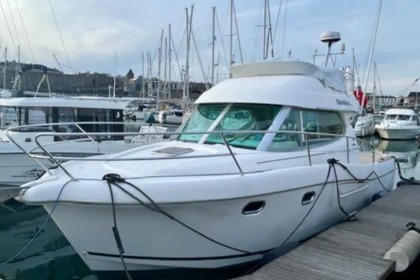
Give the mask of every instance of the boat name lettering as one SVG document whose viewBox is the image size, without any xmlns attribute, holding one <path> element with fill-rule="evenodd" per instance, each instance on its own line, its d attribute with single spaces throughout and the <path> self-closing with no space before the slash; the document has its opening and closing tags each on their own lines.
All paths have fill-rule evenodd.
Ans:
<svg viewBox="0 0 420 280">
<path fill-rule="evenodd" d="M 344 105 L 351 106 L 350 102 L 346 100 L 344 100 L 336 99 L 337 105 Z"/>
</svg>

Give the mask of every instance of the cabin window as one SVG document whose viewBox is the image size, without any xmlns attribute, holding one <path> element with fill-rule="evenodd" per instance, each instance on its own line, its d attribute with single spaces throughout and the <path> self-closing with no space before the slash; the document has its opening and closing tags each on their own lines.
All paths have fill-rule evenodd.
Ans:
<svg viewBox="0 0 420 280">
<path fill-rule="evenodd" d="M 284 120 L 279 129 L 279 130 L 284 132 L 277 133 L 273 140 L 268 148 L 268 151 L 282 152 L 295 150 L 307 145 L 306 144 L 306 138 L 311 145 L 324 142 L 334 138 L 336 138 L 332 135 L 323 135 L 322 133 L 341 135 L 344 133 L 344 123 L 337 112 L 320 111 L 310 110 L 302 110 L 295 108 L 291 108 L 290 112 Z M 303 131 L 307 133 L 299 133 Z"/>
<path fill-rule="evenodd" d="M 1 128 L 7 128 L 13 126 L 17 126 L 18 124 L 18 113 L 15 108 L 9 107 L 0 107 L 0 124 Z"/>
<path fill-rule="evenodd" d="M 67 124 L 62 124 L 57 126 L 58 132 L 72 133 L 70 132 L 80 132 L 74 124 L 71 124 L 76 121 L 76 109 L 72 108 L 60 107 L 56 109 L 58 109 L 58 122 L 61 123 L 65 123 Z M 70 139 L 73 137 L 68 137 L 65 139 Z"/>
<path fill-rule="evenodd" d="M 83 130 L 87 132 L 113 132 L 113 124 L 106 124 L 102 122 L 109 122 L 113 121 L 112 116 L 112 110 L 103 109 L 79 108 L 78 111 L 78 122 L 85 122 L 84 124 L 80 124 Z M 112 137 L 109 135 L 99 135 L 92 138 L 99 140 L 106 140 Z"/>
<path fill-rule="evenodd" d="M 197 108 L 192 114 L 188 120 L 178 131 L 181 132 L 203 132 L 207 131 L 214 122 L 219 116 L 227 104 L 200 104 Z M 198 142 L 202 138 L 203 134 L 181 134 L 176 138 L 181 141 L 192 142 Z"/>
<path fill-rule="evenodd" d="M 302 137 L 300 133 L 301 131 L 301 115 L 299 110 L 292 108 L 287 115 L 279 129 L 281 131 L 285 131 L 276 134 L 273 140 L 268 148 L 268 151 L 273 151 L 278 152 L 289 151 L 297 149 L 301 146 L 302 141 Z"/>
<path fill-rule="evenodd" d="M 51 115 L 49 112 L 49 108 L 41 107 L 23 107 L 18 110 L 21 112 L 21 118 L 19 122 L 23 125 L 35 125 L 37 126 L 28 127 L 24 127 L 19 130 L 24 131 L 48 131 L 52 128 L 46 125 L 40 126 L 37 125 L 45 124 L 48 122 L 49 118 Z"/>
<path fill-rule="evenodd" d="M 324 135 L 321 133 L 341 135 L 345 132 L 344 125 L 342 120 L 337 112 L 319 111 L 308 111 L 304 110 L 306 111 L 302 111 L 302 118 L 303 122 L 302 124 L 305 132 L 318 133 L 321 134 L 312 134 L 305 136 L 309 141 L 314 143 L 318 141 L 327 141 L 335 137 L 331 135 Z"/>
<path fill-rule="evenodd" d="M 27 119 L 25 123 L 29 125 L 34 124 L 45 124 L 47 121 L 47 117 L 46 108 L 41 108 L 34 107 L 30 108 L 27 108 L 25 111 L 27 115 L 26 115 L 25 119 Z"/>
<path fill-rule="evenodd" d="M 399 115 L 386 115 L 385 118 L 385 120 L 396 120 L 398 116 Z"/>
<path fill-rule="evenodd" d="M 264 136 L 265 133 L 261 132 L 251 132 L 254 131 L 259 131 L 268 130 L 277 114 L 280 110 L 281 106 L 266 105 L 258 104 L 233 104 L 220 121 L 215 128 L 214 131 L 229 131 L 232 133 L 225 133 L 224 135 L 228 143 L 232 146 L 249 149 L 256 149 Z M 212 134 L 207 137 L 205 143 L 217 143 L 224 144 L 223 140 L 219 134 Z"/>
<path fill-rule="evenodd" d="M 398 116 L 397 120 L 402 121 L 409 121 L 410 120 L 410 116 L 408 115 L 398 115 Z"/>
</svg>

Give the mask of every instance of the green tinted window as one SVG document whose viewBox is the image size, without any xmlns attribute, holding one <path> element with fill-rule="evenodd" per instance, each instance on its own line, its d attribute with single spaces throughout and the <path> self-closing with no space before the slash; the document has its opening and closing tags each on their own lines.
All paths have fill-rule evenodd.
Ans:
<svg viewBox="0 0 420 280">
<path fill-rule="evenodd" d="M 188 120 L 181 128 L 178 132 L 203 132 L 207 131 L 223 110 L 227 104 L 200 104 L 197 108 L 192 114 Z M 204 134 L 181 134 L 176 138 L 181 141 L 194 142 L 198 142 Z"/>
<path fill-rule="evenodd" d="M 342 120 L 337 112 L 333 112 L 309 110 L 301 110 L 296 108 L 292 108 L 281 125 L 279 130 L 284 132 L 277 133 L 268 149 L 270 151 L 282 152 L 295 150 L 300 148 L 306 146 L 306 139 L 308 140 L 310 145 L 324 142 L 331 139 L 336 138 L 331 135 L 323 135 L 319 133 L 335 134 L 340 135 L 344 134 L 345 128 Z M 295 132 L 301 132 L 303 131 L 312 133 L 303 135 Z"/>
<path fill-rule="evenodd" d="M 264 133 L 252 133 L 253 130 L 267 130 L 271 125 L 274 119 L 280 110 L 281 106 L 266 105 L 258 104 L 234 104 L 216 127 L 214 131 L 230 131 L 230 133 L 225 133 L 224 135 L 228 143 L 233 146 L 250 149 L 256 149 L 264 135 Z M 224 143 L 223 139 L 221 138 L 219 134 L 213 134 L 208 136 L 206 143 Z"/>
<path fill-rule="evenodd" d="M 268 151 L 273 151 L 277 152 L 284 151 L 289 151 L 294 150 L 300 147 L 302 142 L 301 138 L 301 134 L 295 132 L 301 131 L 300 118 L 301 118 L 300 111 L 292 108 L 280 127 L 279 131 L 285 131 L 276 134 L 273 140 L 268 149 Z"/>
</svg>

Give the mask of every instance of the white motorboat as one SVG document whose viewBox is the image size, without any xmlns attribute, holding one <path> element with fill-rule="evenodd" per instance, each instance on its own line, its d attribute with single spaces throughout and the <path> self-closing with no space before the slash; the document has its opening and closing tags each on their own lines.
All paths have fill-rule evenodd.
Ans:
<svg viewBox="0 0 420 280">
<path fill-rule="evenodd" d="M 365 112 L 365 114 L 358 116 L 354 128 L 354 132 L 357 137 L 363 137 L 370 136 L 374 135 L 375 131 L 374 115 L 372 114 L 366 114 Z"/>
<path fill-rule="evenodd" d="M 409 108 L 391 108 L 386 111 L 384 119 L 382 120 L 380 124 L 375 125 L 375 128 L 380 138 L 384 139 L 393 140 L 406 140 L 415 139 L 416 135 L 420 133 L 420 122 L 417 113 L 413 109 Z"/>
<path fill-rule="evenodd" d="M 172 109 L 168 110 L 163 110 L 159 111 L 158 120 L 159 123 L 164 124 L 168 124 L 179 125 L 182 123 L 183 119 L 183 110 L 181 109 Z"/>
<path fill-rule="evenodd" d="M 50 135 L 38 138 L 44 144 L 48 143 L 48 151 L 62 157 L 79 157 L 118 152 L 141 145 L 139 140 L 133 145 L 124 140 L 124 135 L 112 135 L 112 133 L 124 132 L 123 111 L 132 99 L 89 97 L 23 97 L 19 98 L 0 98 L 0 187 L 17 187 L 24 183 L 35 179 L 45 171 L 38 163 L 30 158 L 26 152 L 31 151 L 36 152 L 37 145 L 34 140 L 39 133 L 50 133 Z M 73 133 L 91 132 L 102 133 L 87 141 L 88 136 L 73 136 Z M 42 164 L 49 168 L 53 163 L 49 160 L 39 160 Z M 52 132 L 66 133 L 65 136 L 53 136 Z M 21 148 L 17 147 L 12 141 L 17 142 Z M 38 149 L 38 153 L 44 152 Z"/>
<path fill-rule="evenodd" d="M 149 98 L 145 99 L 140 99 L 136 100 L 136 99 L 131 102 L 128 107 L 124 109 L 123 113 L 125 118 L 130 119 L 134 121 L 138 120 L 142 120 L 147 121 L 148 118 L 150 114 L 155 113 L 156 109 L 156 104 L 153 99 L 147 99 Z"/>
<path fill-rule="evenodd" d="M 374 150 L 366 152 L 360 150 L 351 123 L 359 107 L 352 91 L 346 91 L 343 71 L 334 69 L 320 68 L 310 63 L 287 61 L 266 61 L 232 66 L 231 70 L 232 78 L 222 82 L 201 95 L 196 102 L 197 108 L 181 126 L 170 141 L 152 144 L 109 156 L 100 156 L 67 162 L 33 182 L 23 185 L 18 200 L 31 205 L 43 205 L 89 268 L 101 278 L 115 279 L 124 278 L 126 273 L 133 275 L 168 273 L 179 271 L 199 271 L 204 278 L 211 271 L 253 265 L 263 260 L 267 253 L 275 251 L 279 253 L 339 222 L 354 216 L 356 211 L 370 203 L 372 199 L 395 188 L 396 170 L 394 159 L 378 156 Z"/>
</svg>

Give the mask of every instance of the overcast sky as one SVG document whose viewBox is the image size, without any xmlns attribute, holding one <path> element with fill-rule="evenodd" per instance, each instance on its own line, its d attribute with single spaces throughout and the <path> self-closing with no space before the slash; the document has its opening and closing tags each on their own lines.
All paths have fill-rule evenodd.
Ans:
<svg viewBox="0 0 420 280">
<path fill-rule="evenodd" d="M 230 16 L 230 0 L 200 0 L 195 2 L 186 0 L 1 0 L 0 15 L 1 60 L 4 60 L 4 47 L 8 48 L 7 60 L 17 60 L 16 46 L 21 45 L 23 62 L 36 63 L 58 68 L 55 55 L 65 73 L 85 71 L 125 75 L 131 68 L 136 76 L 143 74 L 142 55 L 149 52 L 154 60 L 153 72 L 158 73 L 158 58 L 157 54 L 162 29 L 164 29 L 164 37 L 168 37 L 168 25 L 171 23 L 174 49 L 172 55 L 172 79 L 180 79 L 179 68 L 185 66 L 186 48 L 185 35 L 186 9 L 194 5 L 192 29 L 199 54 L 191 40 L 190 70 L 191 80 L 202 81 L 209 77 L 211 61 L 212 19 L 212 6 L 216 7 L 217 20 L 216 27 L 216 60 L 220 52 L 219 81 L 227 77 L 227 62 L 229 54 Z M 319 54 L 325 52 L 325 45 L 318 40 L 322 31 L 339 31 L 346 46 L 346 55 L 337 57 L 337 66 L 352 65 L 352 51 L 353 47 L 363 86 L 373 30 L 380 0 L 270 0 L 272 29 L 275 42 L 273 49 L 275 56 L 287 59 L 290 52 L 291 60 L 311 61 L 316 48 Z M 420 25 L 417 20 L 420 14 L 420 0 L 383 0 L 373 60 L 377 65 L 380 82 L 384 94 L 405 95 L 411 90 L 420 90 L 420 86 L 411 84 L 420 76 Z M 235 0 L 236 16 L 244 63 L 261 60 L 263 52 L 263 0 Z M 233 38 L 233 51 L 236 62 L 241 62 L 237 34 Z M 162 79 L 164 74 L 162 57 L 161 71 Z M 115 68 L 115 53 L 117 53 L 117 67 Z M 373 67 L 369 81 L 373 80 Z M 372 91 L 371 81 L 367 91 Z M 341 48 L 339 42 L 334 50 Z M 203 64 L 200 68 L 199 58 Z"/>
</svg>

